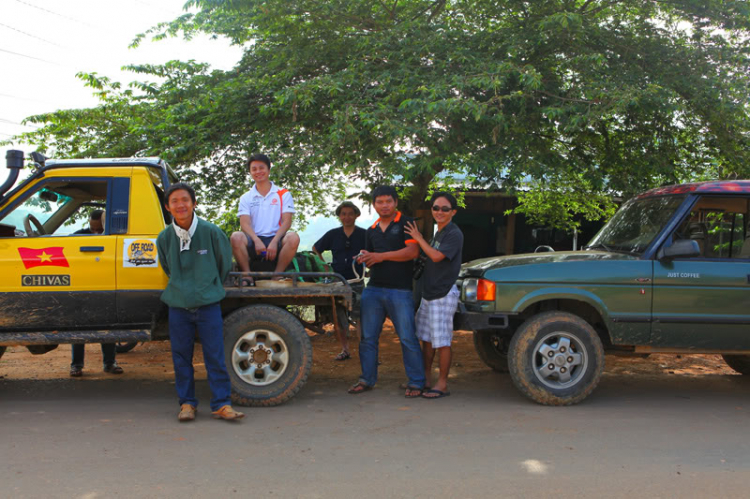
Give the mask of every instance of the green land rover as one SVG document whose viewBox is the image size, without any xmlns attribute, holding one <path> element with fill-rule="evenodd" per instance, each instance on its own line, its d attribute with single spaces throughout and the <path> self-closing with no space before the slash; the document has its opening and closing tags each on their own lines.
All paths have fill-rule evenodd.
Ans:
<svg viewBox="0 0 750 499">
<path fill-rule="evenodd" d="M 625 354 L 671 353 L 688 354 L 719 353 L 735 371 L 750 374 L 750 233 L 747 226 L 750 215 L 750 180 L 695 183 L 654 189 L 626 202 L 582 251 L 537 253 L 489 258 L 465 263 L 459 277 L 461 300 L 455 326 L 474 331 L 475 347 L 484 362 L 497 371 L 509 371 L 516 388 L 534 401 L 548 405 L 570 405 L 585 399 L 597 386 L 604 368 L 604 353 Z"/>
</svg>

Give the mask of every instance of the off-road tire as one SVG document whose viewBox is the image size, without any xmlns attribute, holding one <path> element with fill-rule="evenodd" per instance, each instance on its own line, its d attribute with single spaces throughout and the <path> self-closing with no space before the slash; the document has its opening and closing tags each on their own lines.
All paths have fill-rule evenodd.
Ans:
<svg viewBox="0 0 750 499">
<path fill-rule="evenodd" d="M 510 336 L 505 330 L 502 334 L 495 330 L 479 330 L 473 332 L 473 338 L 475 349 L 479 357 L 485 364 L 496 372 L 505 373 L 509 372 L 508 365 L 508 351 Z"/>
<path fill-rule="evenodd" d="M 746 375 L 750 375 L 750 355 L 724 354 L 722 356 L 727 365 L 735 371 L 741 374 Z"/>
<path fill-rule="evenodd" d="M 312 346 L 309 336 L 297 317 L 284 309 L 269 305 L 250 305 L 237 310 L 225 317 L 224 326 L 225 359 L 232 387 L 232 401 L 236 404 L 244 406 L 273 406 L 278 405 L 290 399 L 305 385 L 312 367 Z M 251 383 L 242 378 L 237 370 L 242 368 L 243 364 L 235 364 L 233 358 L 235 347 L 245 348 L 243 339 L 254 333 L 270 335 L 277 340 L 276 345 L 283 348 L 288 356 L 286 367 L 276 380 L 265 385 Z"/>
<path fill-rule="evenodd" d="M 509 346 L 508 365 L 512 380 L 519 391 L 529 398 L 543 405 L 571 405 L 581 402 L 596 388 L 604 369 L 604 352 L 602 343 L 596 332 L 586 321 L 575 315 L 565 312 L 553 311 L 536 315 L 524 322 L 513 337 Z M 570 378 L 567 382 L 563 380 L 561 372 L 562 367 Z M 551 374 L 538 368 L 547 369 L 548 365 L 553 367 Z"/>
<path fill-rule="evenodd" d="M 4 346 L 0 346 L 0 357 L 1 359 L 6 350 L 6 347 Z"/>
<path fill-rule="evenodd" d="M 116 353 L 119 354 L 127 353 L 133 349 L 137 346 L 138 342 L 120 342 L 116 343 Z"/>
</svg>

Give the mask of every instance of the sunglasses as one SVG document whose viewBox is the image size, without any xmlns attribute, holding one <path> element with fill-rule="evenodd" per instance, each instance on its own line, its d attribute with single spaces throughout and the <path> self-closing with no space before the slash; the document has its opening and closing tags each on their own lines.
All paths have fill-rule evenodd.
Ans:
<svg viewBox="0 0 750 499">
<path fill-rule="evenodd" d="M 445 213 L 452 211 L 452 208 L 447 206 L 441 206 L 433 205 L 432 207 L 432 211 L 436 212 L 441 211 Z"/>
</svg>

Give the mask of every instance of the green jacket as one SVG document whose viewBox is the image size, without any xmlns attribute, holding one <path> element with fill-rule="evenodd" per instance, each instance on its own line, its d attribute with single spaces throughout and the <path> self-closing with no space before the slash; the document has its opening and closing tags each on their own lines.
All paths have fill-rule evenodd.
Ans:
<svg viewBox="0 0 750 499">
<path fill-rule="evenodd" d="M 232 252 L 228 238 L 217 226 L 200 218 L 195 232 L 192 237 L 189 250 L 180 252 L 180 241 L 171 225 L 166 227 L 159 235 L 157 239 L 158 258 L 163 269 L 169 278 L 168 284 L 160 299 L 170 307 L 187 308 L 195 308 L 216 303 L 223 299 L 225 295 L 223 283 L 232 267 Z"/>
</svg>

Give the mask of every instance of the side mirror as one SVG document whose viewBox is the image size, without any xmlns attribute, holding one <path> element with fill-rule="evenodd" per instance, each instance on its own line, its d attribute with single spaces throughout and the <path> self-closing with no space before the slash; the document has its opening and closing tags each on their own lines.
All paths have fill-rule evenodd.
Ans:
<svg viewBox="0 0 750 499">
<path fill-rule="evenodd" d="M 671 246 L 661 248 L 657 255 L 657 259 L 671 259 L 680 257 L 684 257 L 682 258 L 701 256 L 700 248 L 697 241 L 688 239 L 676 240 Z"/>
</svg>

